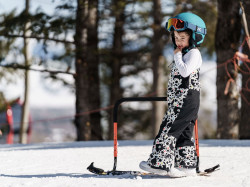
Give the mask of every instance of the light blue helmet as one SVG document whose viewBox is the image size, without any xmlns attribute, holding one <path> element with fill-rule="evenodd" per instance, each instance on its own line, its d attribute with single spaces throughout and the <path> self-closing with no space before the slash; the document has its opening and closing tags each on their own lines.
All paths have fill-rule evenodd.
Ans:
<svg viewBox="0 0 250 187">
<path fill-rule="evenodd" d="M 193 31 L 192 36 L 192 41 L 191 43 L 195 46 L 200 46 L 201 43 L 203 43 L 205 36 L 207 33 L 207 31 L 205 23 L 200 17 L 195 14 L 189 12 L 185 12 L 179 14 L 174 17 L 169 18 L 167 23 L 166 24 L 166 29 L 169 31 L 173 30 L 180 31 L 187 29 L 189 29 Z"/>
</svg>

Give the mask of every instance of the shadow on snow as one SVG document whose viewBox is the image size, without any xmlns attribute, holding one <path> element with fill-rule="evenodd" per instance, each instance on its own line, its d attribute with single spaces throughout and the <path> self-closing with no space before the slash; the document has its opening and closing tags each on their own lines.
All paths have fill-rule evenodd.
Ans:
<svg viewBox="0 0 250 187">
<path fill-rule="evenodd" d="M 136 179 L 140 178 L 144 179 L 163 178 L 161 179 L 167 178 L 171 179 L 169 176 L 157 175 L 152 174 L 148 175 L 132 175 L 128 174 L 120 175 L 105 175 L 87 174 L 67 173 L 56 173 L 54 174 L 43 174 L 25 175 L 12 175 L 0 174 L 1 177 L 21 178 L 53 178 L 62 177 L 79 178 L 94 178 L 98 179 L 99 178 L 101 179 L 106 178 L 123 179 Z"/>
</svg>

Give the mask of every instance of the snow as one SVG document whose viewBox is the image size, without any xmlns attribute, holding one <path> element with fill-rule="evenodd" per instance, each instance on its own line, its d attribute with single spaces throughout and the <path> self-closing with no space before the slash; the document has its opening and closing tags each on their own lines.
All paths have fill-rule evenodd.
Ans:
<svg viewBox="0 0 250 187">
<path fill-rule="evenodd" d="M 250 151 L 250 140 L 200 140 L 200 169 L 205 169 L 220 163 L 221 169 L 213 173 L 210 177 L 202 176 L 179 178 L 174 179 L 164 176 L 159 177 L 145 176 L 98 176 L 91 173 L 86 169 L 91 162 L 95 162 L 95 166 L 108 170 L 113 169 L 113 141 L 107 141 L 72 142 L 64 143 L 47 143 L 23 145 L 18 144 L 10 145 L 0 145 L 0 157 L 1 161 L 0 174 L 1 187 L 5 187 L 34 186 L 38 187 L 43 186 L 49 187 L 74 186 L 106 186 L 110 187 L 135 186 L 141 187 L 142 186 L 193 186 L 222 186 L 231 187 L 240 186 L 245 187 L 250 186 L 250 161 L 249 157 Z M 118 154 L 118 161 L 117 170 L 140 170 L 138 166 L 140 161 L 146 160 L 151 150 L 152 140 L 145 141 L 119 141 Z"/>
</svg>

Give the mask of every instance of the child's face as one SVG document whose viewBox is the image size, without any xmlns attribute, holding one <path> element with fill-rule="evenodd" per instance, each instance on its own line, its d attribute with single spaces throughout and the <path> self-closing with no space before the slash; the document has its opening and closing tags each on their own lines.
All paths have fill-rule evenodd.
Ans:
<svg viewBox="0 0 250 187">
<path fill-rule="evenodd" d="M 180 32 L 174 31 L 175 42 L 177 46 L 178 49 L 182 50 L 184 48 L 189 46 L 189 42 L 190 36 L 185 32 Z"/>
</svg>

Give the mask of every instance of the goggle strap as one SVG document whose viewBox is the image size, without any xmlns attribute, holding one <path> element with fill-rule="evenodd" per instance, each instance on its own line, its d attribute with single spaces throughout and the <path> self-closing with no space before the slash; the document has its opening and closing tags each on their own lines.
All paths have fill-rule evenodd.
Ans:
<svg viewBox="0 0 250 187">
<path fill-rule="evenodd" d="M 198 27 L 198 26 L 188 22 L 186 22 L 187 26 L 187 28 L 188 28 L 195 31 L 196 32 L 197 32 L 201 33 L 205 35 L 206 33 L 206 29 L 204 28 Z"/>
</svg>

